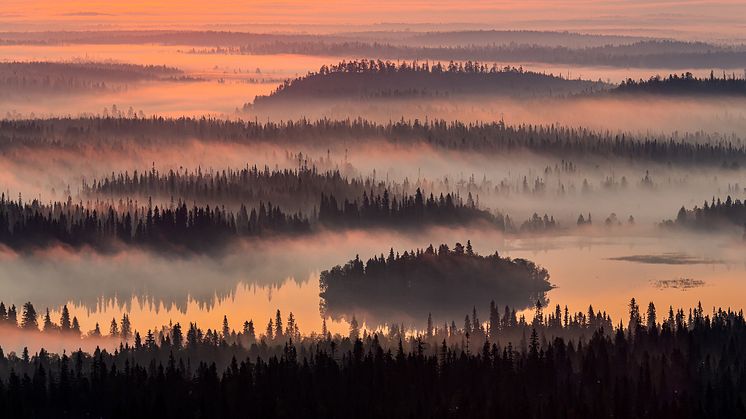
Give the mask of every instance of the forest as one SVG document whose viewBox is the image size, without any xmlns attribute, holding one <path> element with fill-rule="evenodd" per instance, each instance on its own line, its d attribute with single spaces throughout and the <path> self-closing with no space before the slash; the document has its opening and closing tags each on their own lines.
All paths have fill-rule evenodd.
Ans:
<svg viewBox="0 0 746 419">
<path fill-rule="evenodd" d="M 739 96 L 746 94 L 746 79 L 738 77 L 735 74 L 727 75 L 724 72 L 722 77 L 716 77 L 712 70 L 709 78 L 702 78 L 694 77 L 691 72 L 687 72 L 680 75 L 672 74 L 666 77 L 654 76 L 647 80 L 641 80 L 637 81 L 628 79 L 620 84 L 615 90 L 615 92 L 624 93 L 642 93 L 661 94 L 684 95 L 716 95 Z"/>
<path fill-rule="evenodd" d="M 101 92 L 109 90 L 126 90 L 126 84 L 142 81 L 165 80 L 176 80 L 185 81 L 193 79 L 177 68 L 165 66 L 125 64 L 102 62 L 51 62 L 36 61 L 32 62 L 0 62 L 0 96 L 36 93 L 56 93 Z"/>
<path fill-rule="evenodd" d="M 273 40 L 273 41 L 249 43 L 239 46 L 216 47 L 188 50 L 193 54 L 303 54 L 325 56 L 372 57 L 394 60 L 420 60 L 510 62 L 563 64 L 583 66 L 598 66 L 650 68 L 695 68 L 700 69 L 723 68 L 738 68 L 746 66 L 746 49 L 742 46 L 725 46 L 699 42 L 687 42 L 664 40 L 646 40 L 625 44 L 614 44 L 574 47 L 535 44 L 527 42 L 458 44 L 454 45 L 415 45 L 398 43 L 394 40 L 376 42 L 364 41 L 304 40 Z"/>
<path fill-rule="evenodd" d="M 13 417 L 59 417 L 60 411 L 69 416 L 130 417 L 147 411 L 165 417 L 413 417 L 485 417 L 522 415 L 527 417 L 710 418 L 743 416 L 746 412 L 743 357 L 746 328 L 742 312 L 718 310 L 706 315 L 701 306 L 690 309 L 687 316 L 682 308 L 660 316 L 651 302 L 644 314 L 632 298 L 627 326 L 591 321 L 582 313 L 563 316 L 558 305 L 555 314 L 543 315 L 539 304 L 533 322 L 504 322 L 493 309 L 486 327 L 429 328 L 414 335 L 367 333 L 352 327 L 348 336 L 325 334 L 299 338 L 291 330 L 279 339 L 260 338 L 247 345 L 236 337 L 242 334 L 254 336 L 253 324 L 245 322 L 243 332 L 235 333 L 224 318 L 224 329 L 204 333 L 193 323 L 185 334 L 179 323 L 158 333 L 148 332 L 144 341 L 136 331 L 133 344 L 123 342 L 118 350 L 53 354 L 46 351 L 0 354 L 0 409 Z M 521 329 L 521 342 L 505 341 L 502 333 Z"/>
<path fill-rule="evenodd" d="M 272 33 L 225 31 L 125 31 L 101 31 L 96 32 L 78 31 L 30 33 L 0 33 L 0 45 L 111 44 L 149 44 L 191 46 L 183 52 L 195 54 L 294 54 L 345 57 L 371 57 L 394 60 L 421 60 L 511 62 L 538 62 L 542 63 L 618 67 L 702 69 L 721 68 L 743 68 L 746 64 L 746 50 L 742 44 L 726 45 L 717 42 L 687 41 L 653 37 L 591 34 L 578 32 L 474 30 L 422 32 L 415 31 L 317 34 L 301 33 Z"/>
<path fill-rule="evenodd" d="M 315 165 L 308 168 L 302 160 L 298 169 L 271 169 L 267 166 L 260 168 L 253 166 L 236 170 L 226 169 L 219 171 L 197 169 L 193 171 L 171 169 L 166 172 L 160 172 L 154 168 L 145 172 L 122 172 L 88 182 L 84 180 L 80 193 L 85 197 L 112 198 L 133 197 L 170 199 L 175 196 L 186 201 L 233 203 L 238 204 L 267 201 L 286 207 L 301 208 L 309 212 L 319 205 L 320 194 L 334 195 L 341 199 L 356 199 L 364 192 L 381 191 L 387 188 L 385 182 L 372 179 L 343 176 L 339 170 L 320 171 Z"/>
<path fill-rule="evenodd" d="M 411 319 L 424 319 L 437 303 L 437 310 L 431 312 L 438 319 L 449 319 L 465 311 L 473 304 L 486 305 L 489 299 L 521 309 L 531 306 L 537 301 L 543 301 L 545 293 L 552 289 L 548 271 L 527 260 L 504 258 L 495 253 L 487 256 L 478 255 L 473 250 L 471 242 L 467 241 L 466 245 L 457 242 L 452 250 L 444 243 L 436 249 L 431 245 L 426 248 L 394 253 L 393 247 L 387 255 L 374 256 L 364 262 L 357 257 L 344 265 L 321 272 L 320 279 L 321 312 L 323 316 L 348 318 L 356 313 L 362 317 L 367 315 L 374 319 L 374 324 L 391 322 L 400 317 Z"/>
<path fill-rule="evenodd" d="M 715 419 L 746 418 L 746 120 L 746 38 L 740 16 L 746 16 L 746 2 L 539 1 L 429 2 L 386 0 L 375 2 L 178 1 L 174 2 L 8 0 L 0 12 L 0 418 L 340 418 Z"/>
<path fill-rule="evenodd" d="M 3 193 L 0 199 L 0 242 L 13 248 L 39 248 L 61 244 L 77 247 L 87 246 L 107 250 L 115 250 L 119 244 L 147 246 L 157 250 L 175 252 L 182 250 L 209 252 L 217 252 L 231 240 L 238 237 L 277 234 L 295 234 L 307 232 L 310 228 L 309 220 L 300 213 L 288 214 L 270 203 L 260 203 L 257 208 L 247 209 L 244 205 L 235 213 L 217 206 L 188 207 L 184 201 L 175 202 L 169 207 L 159 207 L 151 202 L 141 203 L 135 200 L 120 200 L 116 202 L 97 201 L 89 205 L 72 201 L 44 204 L 36 200 L 29 202 L 10 200 Z"/>
<path fill-rule="evenodd" d="M 432 193 L 427 198 L 418 187 L 414 195 L 393 196 L 385 189 L 382 194 L 370 195 L 364 191 L 359 203 L 357 199 L 353 201 L 337 199 L 334 195 L 321 195 L 318 217 L 320 223 L 331 226 L 345 226 L 349 227 L 387 225 L 402 228 L 417 228 L 424 224 L 461 225 L 484 223 L 489 224 L 502 231 L 511 228 L 510 218 L 500 214 L 492 214 L 489 210 L 481 209 L 470 193 L 465 203 L 461 197 L 447 193 L 436 198 Z"/>
<path fill-rule="evenodd" d="M 674 220 L 667 220 L 662 223 L 663 226 L 670 227 L 681 227 L 704 231 L 720 230 L 738 230 L 743 227 L 744 237 L 746 241 L 746 203 L 738 199 L 733 199 L 730 195 L 723 201 L 719 198 L 713 198 L 709 203 L 706 199 L 701 207 L 696 206 L 689 210 L 682 206 Z"/>
<path fill-rule="evenodd" d="M 238 238 L 304 234 L 325 229 L 359 229 L 363 228 L 416 229 L 432 226 L 457 226 L 478 225 L 507 233 L 534 233 L 552 230 L 559 226 L 553 217 L 535 215 L 516 227 L 509 216 L 481 208 L 470 193 L 465 201 L 457 194 L 445 193 L 436 198 L 431 194 L 427 199 L 418 187 L 415 194 L 392 194 L 384 187 L 382 193 L 374 195 L 372 190 L 352 199 L 337 200 L 334 195 L 321 193 L 321 197 L 309 202 L 310 210 L 289 212 L 265 199 L 272 195 L 287 202 L 298 193 L 308 195 L 315 192 L 305 186 L 313 183 L 261 182 L 248 182 L 244 184 L 247 188 L 270 186 L 249 200 L 257 202 L 255 207 L 248 206 L 238 197 L 227 199 L 222 204 L 188 205 L 188 201 L 196 197 L 174 191 L 158 204 L 150 195 L 140 200 L 124 193 L 114 195 L 115 184 L 95 182 L 91 190 L 107 189 L 107 198 L 97 197 L 93 200 L 74 202 L 69 196 L 66 202 L 57 201 L 46 204 L 35 199 L 28 202 L 10 199 L 4 193 L 0 194 L 0 243 L 16 249 L 42 248 L 59 244 L 113 251 L 122 245 L 145 246 L 154 250 L 177 253 L 181 251 L 216 252 Z M 221 202 L 222 189 L 214 184 L 190 189 L 194 192 L 204 192 L 198 197 L 209 202 Z M 256 171 L 255 175 L 271 180 L 272 173 Z M 126 177 L 121 177 L 123 189 L 133 185 Z M 134 189 L 142 178 L 134 173 Z M 336 182 L 350 189 L 349 183 Z M 154 171 L 151 180 L 159 178 Z M 173 188 L 176 184 L 169 181 L 168 186 Z M 235 203 L 226 207 L 226 201 Z M 293 205 L 303 205 L 301 200 Z M 284 189 L 290 184 L 292 189 Z"/>
<path fill-rule="evenodd" d="M 502 122 L 467 123 L 456 121 L 433 120 L 393 121 L 383 124 L 362 119 L 266 122 L 201 118 L 153 118 L 97 117 L 93 118 L 55 118 L 31 120 L 0 120 L 0 152 L 8 154 L 18 150 L 41 149 L 81 151 L 97 147 L 114 148 L 131 145 L 135 140 L 139 148 L 184 144 L 186 137 L 210 143 L 298 145 L 311 142 L 320 148 L 345 142 L 351 146 L 364 144 L 370 139 L 378 139 L 392 144 L 407 145 L 425 144 L 444 151 L 475 151 L 497 155 L 523 151 L 564 159 L 598 157 L 614 157 L 622 160 L 647 161 L 669 164 L 737 168 L 746 164 L 746 146 L 738 136 L 706 132 L 679 133 L 666 135 L 651 133 L 641 134 L 621 133 L 555 125 L 509 125 Z"/>
<path fill-rule="evenodd" d="M 322 66 L 319 71 L 285 82 L 268 96 L 257 96 L 253 103 L 254 107 L 277 105 L 289 100 L 342 98 L 347 99 L 426 97 L 446 97 L 470 95 L 495 95 L 517 97 L 563 96 L 604 90 L 610 88 L 606 83 L 581 80 L 570 80 L 557 76 L 528 71 L 514 67 L 500 67 L 474 61 L 441 63 L 413 62 L 396 62 L 377 60 L 351 60 L 328 66 Z"/>
<path fill-rule="evenodd" d="M 422 98 L 453 97 L 470 95 L 476 97 L 490 95 L 529 98 L 546 96 L 573 97 L 604 96 L 610 92 L 627 94 L 640 93 L 682 95 L 713 95 L 742 96 L 746 90 L 746 79 L 733 73 L 717 76 L 711 70 L 709 78 L 699 78 L 688 72 L 662 77 L 658 75 L 639 81 L 628 78 L 618 85 L 579 79 L 573 80 L 550 74 L 525 71 L 520 67 L 489 65 L 475 61 L 451 61 L 447 64 L 412 61 L 391 62 L 379 60 L 343 61 L 336 65 L 322 66 L 320 70 L 285 82 L 269 95 L 256 97 L 253 104 L 244 105 L 244 110 L 260 110 L 265 107 L 305 98 L 316 100 L 331 99 L 362 100 L 416 97 Z"/>
</svg>

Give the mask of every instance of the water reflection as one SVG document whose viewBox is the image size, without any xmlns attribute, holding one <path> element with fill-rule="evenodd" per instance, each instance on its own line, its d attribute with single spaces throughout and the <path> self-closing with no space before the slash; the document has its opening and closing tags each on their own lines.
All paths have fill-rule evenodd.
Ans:
<svg viewBox="0 0 746 419">
<path fill-rule="evenodd" d="M 615 322 L 626 317 L 627 304 L 633 296 L 640 302 L 652 301 L 662 308 L 695 306 L 700 300 L 705 307 L 719 306 L 737 309 L 745 308 L 741 297 L 746 291 L 746 267 L 743 256 L 743 244 L 726 236 L 660 235 L 560 236 L 518 239 L 493 232 L 462 229 L 434 229 L 417 238 L 394 233 L 357 231 L 342 233 L 326 233 L 301 239 L 268 241 L 259 246 L 245 244 L 222 258 L 193 257 L 168 259 L 136 251 L 109 257 L 87 252 L 76 253 L 59 249 L 30 256 L 21 256 L 3 252 L 0 274 L 1 301 L 19 306 L 31 300 L 41 313 L 49 306 L 53 318 L 59 318 L 61 306 L 66 303 L 78 318 L 84 331 L 90 330 L 99 322 L 105 333 L 112 318 L 120 319 L 123 313 L 128 312 L 134 327 L 143 330 L 174 322 L 197 321 L 203 328 L 220 328 L 225 314 L 233 328 L 239 329 L 244 320 L 253 320 L 260 331 L 278 308 L 284 313 L 294 312 L 302 332 L 320 331 L 322 319 L 319 313 L 319 272 L 359 255 L 364 258 L 387 251 L 390 246 L 400 249 L 411 249 L 436 243 L 471 240 L 477 253 L 488 254 L 499 249 L 501 255 L 532 260 L 549 271 L 555 288 L 548 293 L 549 304 L 569 305 L 570 310 L 585 311 L 589 304 L 610 314 Z M 667 263 L 633 263 L 617 258 L 632 255 L 659 254 L 682 254 L 702 262 L 697 264 Z M 682 292 L 680 287 L 658 285 L 678 278 L 690 278 L 706 285 Z M 480 318 L 485 319 L 489 301 L 467 303 L 469 309 L 476 303 Z M 328 321 L 329 330 L 346 333 L 348 323 Z M 413 319 L 401 318 L 409 326 L 416 325 Z M 367 326 L 376 327 L 378 322 L 373 318 Z M 452 320 L 463 319 L 466 312 Z"/>
</svg>

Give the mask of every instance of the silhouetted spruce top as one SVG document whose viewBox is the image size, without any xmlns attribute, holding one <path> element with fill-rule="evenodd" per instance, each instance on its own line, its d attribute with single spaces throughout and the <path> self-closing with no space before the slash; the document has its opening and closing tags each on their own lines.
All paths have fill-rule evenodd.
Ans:
<svg viewBox="0 0 746 419">
<path fill-rule="evenodd" d="M 468 241 L 466 247 L 458 242 L 453 249 L 442 243 L 437 250 L 431 245 L 427 248 L 397 254 L 391 249 L 388 255 L 375 256 L 364 263 L 357 257 L 343 266 L 336 266 L 321 273 L 320 283 L 321 310 L 323 315 L 348 317 L 357 312 L 371 315 L 380 321 L 382 316 L 392 317 L 388 320 L 397 320 L 405 316 L 417 319 L 426 318 L 429 312 L 440 317 L 459 315 L 475 304 L 487 304 L 490 300 L 520 308 L 531 306 L 552 288 L 547 270 L 525 259 L 513 259 L 500 257 L 497 252 L 487 256 L 477 255 Z"/>
<path fill-rule="evenodd" d="M 257 96 L 254 105 L 269 104 L 279 99 L 350 98 L 444 96 L 471 94 L 494 94 L 510 96 L 546 96 L 574 94 L 602 90 L 608 87 L 606 83 L 583 80 L 570 80 L 557 76 L 528 71 L 513 67 L 500 67 L 472 61 L 428 64 L 415 62 L 402 62 L 398 64 L 388 61 L 363 60 L 359 61 L 344 61 L 336 65 L 322 66 L 320 70 L 284 83 L 268 96 Z"/>
</svg>

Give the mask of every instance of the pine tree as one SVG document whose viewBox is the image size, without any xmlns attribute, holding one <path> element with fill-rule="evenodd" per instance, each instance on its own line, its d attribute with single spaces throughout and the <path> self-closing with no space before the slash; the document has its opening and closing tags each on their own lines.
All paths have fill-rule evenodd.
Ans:
<svg viewBox="0 0 746 419">
<path fill-rule="evenodd" d="M 475 255 L 470 240 L 467 240 L 466 253 L 467 255 L 471 256 Z"/>
<path fill-rule="evenodd" d="M 31 302 L 24 303 L 23 309 L 21 327 L 25 329 L 32 330 L 38 330 L 37 314 Z"/>
<path fill-rule="evenodd" d="M 327 325 L 326 321 L 326 317 L 323 317 L 322 320 L 322 335 L 324 339 L 327 339 L 328 333 Z"/>
<path fill-rule="evenodd" d="M 116 319 L 113 318 L 111 322 L 110 327 L 109 335 L 112 337 L 118 337 L 120 336 L 118 324 L 117 325 Z"/>
<path fill-rule="evenodd" d="M 494 342 L 498 335 L 500 327 L 500 317 L 499 312 L 495 303 L 493 299 L 490 304 L 489 330 L 489 336 Z"/>
<path fill-rule="evenodd" d="M 227 341 L 230 336 L 230 330 L 227 315 L 224 315 L 222 327 L 222 338 Z"/>
<path fill-rule="evenodd" d="M 71 331 L 73 333 L 77 336 L 80 336 L 81 334 L 80 324 L 79 323 L 77 317 L 74 316 L 72 320 L 72 324 Z"/>
<path fill-rule="evenodd" d="M 13 326 L 18 326 L 17 317 L 17 310 L 14 304 L 8 309 L 7 318 L 7 323 Z"/>
<path fill-rule="evenodd" d="M 629 305 L 629 314 L 630 312 L 629 320 L 628 329 L 631 333 L 635 333 L 641 325 L 641 319 L 639 307 L 636 302 L 635 298 L 632 298 Z"/>
<path fill-rule="evenodd" d="M 172 327 L 171 334 L 172 344 L 177 350 L 183 348 L 183 335 L 181 327 L 179 323 L 177 323 Z"/>
<path fill-rule="evenodd" d="M 279 308 L 276 313 L 275 322 L 275 332 L 274 334 L 276 339 L 282 339 L 283 337 L 283 324 L 280 311 Z"/>
<path fill-rule="evenodd" d="M 132 334 L 131 323 L 127 314 L 123 314 L 123 316 L 121 322 L 121 326 L 120 333 L 121 337 L 124 341 L 128 341 Z"/>
<path fill-rule="evenodd" d="M 62 332 L 69 332 L 71 328 L 71 321 L 70 314 L 68 310 L 67 305 L 64 305 L 62 311 L 60 321 L 60 328 Z"/>
<path fill-rule="evenodd" d="M 49 310 L 47 307 L 45 317 L 44 315 L 43 330 L 45 332 L 50 332 L 55 329 L 54 325 L 51 320 Z"/>
<path fill-rule="evenodd" d="M 294 316 L 292 312 L 290 312 L 288 317 L 286 329 L 285 334 L 286 337 L 296 338 L 296 324 Z"/>
<path fill-rule="evenodd" d="M 253 320 L 251 320 L 245 324 L 245 333 L 246 333 L 249 340 L 249 343 L 252 343 L 256 341 L 255 327 L 254 326 Z"/>
<path fill-rule="evenodd" d="M 146 335 L 145 346 L 149 349 L 155 348 L 155 338 L 154 334 L 152 330 L 148 329 L 148 331 Z"/>
<path fill-rule="evenodd" d="M 349 336 L 352 341 L 359 339 L 360 335 L 360 330 L 358 322 L 353 314 L 350 324 L 350 331 Z"/>
<path fill-rule="evenodd" d="M 265 335 L 267 340 L 271 340 L 270 341 L 274 339 L 274 325 L 272 319 L 270 319 L 267 326 Z"/>
<path fill-rule="evenodd" d="M 647 313 L 647 327 L 650 332 L 657 330 L 657 319 L 656 310 L 655 306 L 653 302 L 650 302 L 648 306 Z"/>
</svg>

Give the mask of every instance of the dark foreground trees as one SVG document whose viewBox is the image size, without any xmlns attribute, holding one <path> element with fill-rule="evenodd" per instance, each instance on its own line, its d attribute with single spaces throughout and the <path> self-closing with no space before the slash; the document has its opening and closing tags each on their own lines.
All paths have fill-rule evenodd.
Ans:
<svg viewBox="0 0 746 419">
<path fill-rule="evenodd" d="M 525 350 L 508 342 L 485 340 L 482 345 L 440 344 L 423 335 L 405 338 L 390 347 L 377 335 L 366 334 L 360 339 L 322 337 L 300 343 L 288 342 L 269 355 L 264 342 L 252 345 L 248 353 L 264 353 L 258 358 L 246 355 L 246 350 L 221 340 L 206 342 L 190 328 L 185 342 L 149 340 L 134 347 L 122 347 L 113 353 L 102 351 L 57 355 L 42 351 L 32 356 L 0 355 L 0 411 L 4 417 L 149 417 L 182 418 L 228 417 L 287 418 L 489 418 L 496 417 L 557 418 L 739 418 L 746 416 L 746 327 L 742 313 L 718 310 L 706 316 L 698 306 L 686 316 L 680 311 L 657 317 L 648 313 L 646 325 L 633 301 L 629 329 L 598 329 L 580 340 L 549 336 L 550 326 L 541 323 L 529 330 Z M 228 356 L 228 362 L 215 361 Z"/>
</svg>

